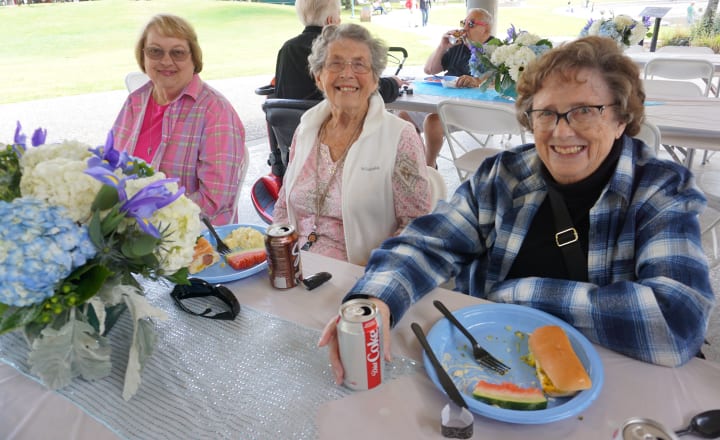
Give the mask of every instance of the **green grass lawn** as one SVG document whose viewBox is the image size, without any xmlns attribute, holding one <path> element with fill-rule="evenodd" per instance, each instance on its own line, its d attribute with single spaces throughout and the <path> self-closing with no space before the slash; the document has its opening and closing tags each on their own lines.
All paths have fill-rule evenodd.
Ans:
<svg viewBox="0 0 720 440">
<path fill-rule="evenodd" d="M 255 3 L 211 0 L 100 0 L 75 3 L 51 3 L 0 8 L 3 41 L 0 47 L 0 104 L 59 96 L 122 89 L 124 74 L 137 68 L 132 50 L 141 28 L 152 15 L 161 12 L 170 12 L 187 18 L 197 30 L 204 55 L 203 79 L 211 79 L 266 74 L 272 78 L 277 51 L 284 41 L 300 32 L 302 28 L 293 7 Z M 584 19 L 554 14 L 553 10 L 567 4 L 562 0 L 525 0 L 522 7 L 501 7 L 498 13 L 498 35 L 511 24 L 543 36 L 577 34 L 584 23 Z M 407 65 L 422 65 L 437 43 L 439 35 L 427 38 L 409 30 L 401 17 L 395 29 L 370 21 L 367 26 L 391 45 L 406 47 L 410 54 Z M 464 3 L 455 0 L 443 5 L 436 5 L 431 11 L 431 24 L 455 27 L 464 15 Z M 356 9 L 354 18 L 350 18 L 350 11 L 344 11 L 343 21 L 359 22 L 360 9 Z M 393 1 L 394 13 L 404 18 L 400 3 Z M 611 0 L 599 0 L 596 4 L 607 3 Z"/>
</svg>

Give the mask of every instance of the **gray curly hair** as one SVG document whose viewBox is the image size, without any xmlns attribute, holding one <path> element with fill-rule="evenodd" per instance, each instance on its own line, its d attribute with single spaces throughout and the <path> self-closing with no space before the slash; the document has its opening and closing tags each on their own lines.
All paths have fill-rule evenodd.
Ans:
<svg viewBox="0 0 720 440">
<path fill-rule="evenodd" d="M 328 53 L 328 46 L 334 42 L 343 39 L 347 39 L 366 44 L 370 50 L 371 60 L 371 68 L 376 79 L 379 78 L 387 65 L 387 46 L 383 40 L 373 37 L 367 29 L 360 25 L 351 23 L 336 25 L 329 25 L 324 27 L 321 35 L 316 38 L 312 46 L 312 52 L 308 58 L 310 74 L 314 76 L 319 74 L 324 67 Z"/>
</svg>

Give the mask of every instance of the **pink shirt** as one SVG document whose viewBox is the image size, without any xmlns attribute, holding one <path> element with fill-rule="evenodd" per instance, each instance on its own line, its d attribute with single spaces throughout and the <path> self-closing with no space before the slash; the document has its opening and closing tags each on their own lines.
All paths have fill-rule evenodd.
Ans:
<svg viewBox="0 0 720 440">
<path fill-rule="evenodd" d="M 150 164 L 154 157 L 161 140 L 162 132 L 162 122 L 165 111 L 169 105 L 159 105 L 152 96 L 148 102 L 147 110 L 146 110 L 141 130 L 134 150 L 132 154 Z"/>
<path fill-rule="evenodd" d="M 167 176 L 180 178 L 179 184 L 185 187 L 186 195 L 200 206 L 203 213 L 209 216 L 214 223 L 220 225 L 230 223 L 235 217 L 235 203 L 241 181 L 247 168 L 248 155 L 245 143 L 245 134 L 243 125 L 231 104 L 224 96 L 206 84 L 196 74 L 178 98 L 169 104 L 163 114 L 161 139 L 151 163 L 155 169 L 164 172 Z M 115 122 L 113 129 L 115 148 L 121 151 L 134 152 L 139 140 L 146 111 L 153 89 L 151 81 L 129 95 Z"/>
</svg>

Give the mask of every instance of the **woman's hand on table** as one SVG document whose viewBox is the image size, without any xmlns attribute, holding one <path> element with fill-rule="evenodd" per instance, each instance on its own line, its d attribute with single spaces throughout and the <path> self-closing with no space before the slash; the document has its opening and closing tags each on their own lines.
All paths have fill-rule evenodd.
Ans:
<svg viewBox="0 0 720 440">
<path fill-rule="evenodd" d="M 469 75 L 463 75 L 458 77 L 456 81 L 456 87 L 469 88 L 479 87 L 480 83 L 480 79 Z"/>
<path fill-rule="evenodd" d="M 343 383 L 344 375 L 344 369 L 340 357 L 337 336 L 337 325 L 339 321 L 339 316 L 334 316 L 326 325 L 321 335 L 318 345 L 320 347 L 328 346 L 329 350 L 328 355 L 335 378 L 335 382 L 339 385 Z M 390 313 L 388 306 L 382 301 L 376 298 L 370 298 L 371 301 L 376 304 L 382 320 L 384 357 L 387 362 L 391 361 Z"/>
</svg>

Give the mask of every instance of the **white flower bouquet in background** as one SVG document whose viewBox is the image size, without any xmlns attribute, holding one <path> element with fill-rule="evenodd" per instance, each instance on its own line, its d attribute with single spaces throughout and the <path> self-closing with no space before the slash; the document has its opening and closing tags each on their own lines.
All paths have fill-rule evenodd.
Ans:
<svg viewBox="0 0 720 440">
<path fill-rule="evenodd" d="M 492 86 L 500 95 L 512 98 L 516 96 L 515 86 L 519 77 L 529 63 L 552 48 L 552 43 L 548 40 L 525 31 L 518 31 L 512 25 L 508 30 L 506 40 L 501 40 L 494 37 L 481 45 L 472 45 L 471 50 L 471 56 L 469 62 L 470 71 L 472 75 L 483 79 L 480 88 L 485 90 Z"/>
<path fill-rule="evenodd" d="M 111 372 L 110 349 L 107 333 L 123 311 L 128 309 L 134 326 L 122 396 L 127 400 L 137 391 L 143 366 L 153 350 L 156 341 L 152 319 L 165 319 L 167 313 L 148 304 L 135 275 L 154 279 L 164 278 L 175 283 L 187 283 L 187 267 L 192 259 L 194 244 L 200 232 L 199 207 L 187 198 L 175 179 L 169 179 L 140 160 L 114 150 L 110 134 L 105 145 L 94 149 L 74 141 L 44 146 L 45 132 L 37 129 L 32 142 L 35 147 L 26 148 L 19 122 L 14 144 L 0 149 L 0 213 L 5 225 L 0 230 L 0 334 L 21 329 L 30 347 L 28 361 L 32 373 L 40 377 L 47 386 L 54 389 L 62 387 L 78 376 L 90 380 L 106 377 Z"/>
<path fill-rule="evenodd" d="M 647 18 L 648 22 L 640 22 L 627 15 L 618 15 L 608 19 L 594 20 L 590 19 L 581 31 L 579 36 L 582 37 L 596 35 L 611 38 L 615 41 L 620 48 L 624 50 L 631 46 L 637 45 L 641 41 L 647 36 L 652 36 L 648 33 L 649 29 L 649 17 Z"/>
</svg>

